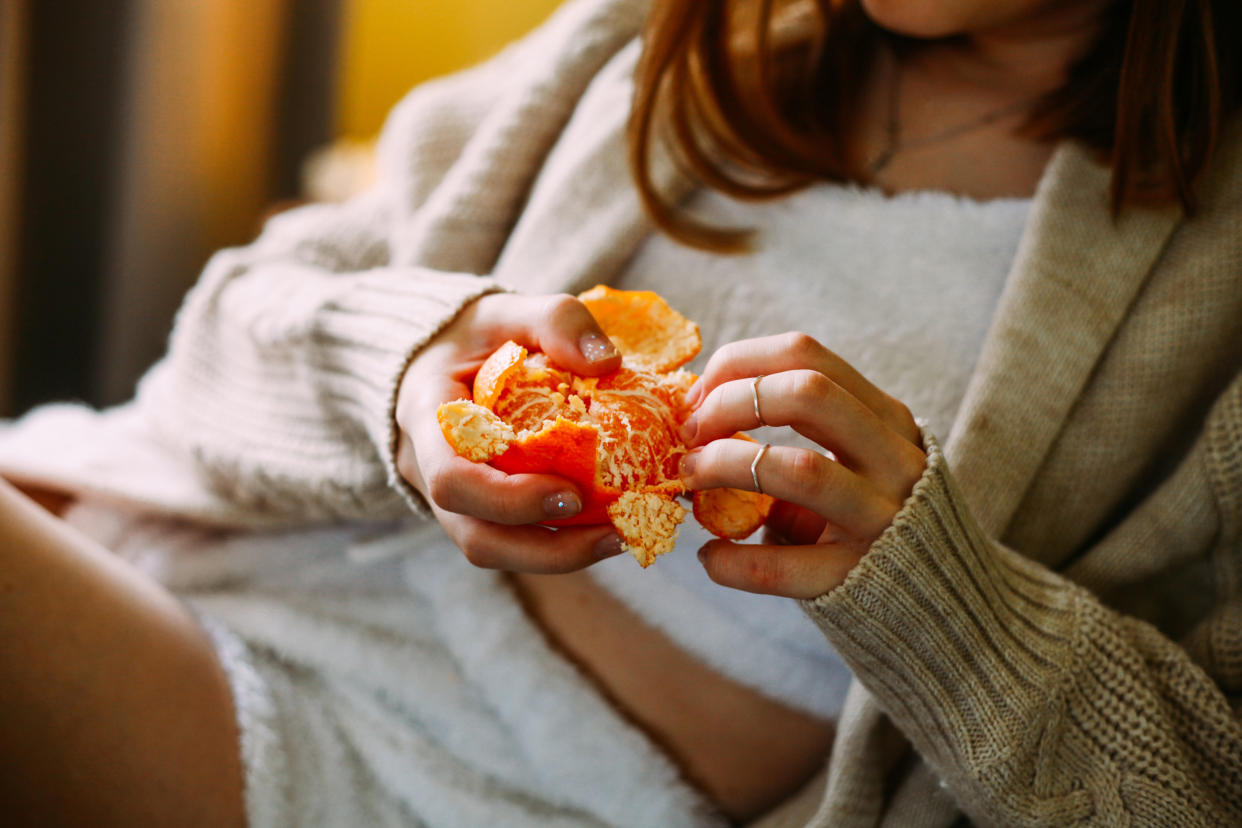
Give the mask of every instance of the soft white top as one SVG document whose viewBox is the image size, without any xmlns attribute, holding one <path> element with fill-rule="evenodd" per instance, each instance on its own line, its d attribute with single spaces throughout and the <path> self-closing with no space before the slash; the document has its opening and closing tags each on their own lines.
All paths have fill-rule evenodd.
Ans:
<svg viewBox="0 0 1242 828">
<path fill-rule="evenodd" d="M 719 224 L 758 229 L 758 247 L 751 255 L 732 257 L 699 253 L 656 234 L 640 250 L 615 286 L 654 290 L 700 324 L 704 351 L 687 368 L 699 373 L 714 350 L 727 342 L 795 330 L 806 332 L 851 363 L 879 387 L 902 400 L 939 435 L 947 435 L 963 396 L 1024 227 L 1030 200 L 1008 199 L 978 202 L 941 193 L 911 193 L 890 197 L 874 190 L 824 184 L 771 204 L 743 205 L 713 193 L 702 193 L 690 204 L 695 212 Z M 676 550 L 643 571 L 627 555 L 590 568 L 596 579 L 682 646 L 723 673 L 799 709 L 829 718 L 838 715 L 851 675 L 794 601 L 722 588 L 709 581 L 694 552 L 711 537 L 691 518 L 683 525 Z M 789 430 L 767 429 L 752 434 L 766 442 L 809 445 Z M 741 641 L 764 642 L 759 646 L 738 646 Z"/>
</svg>

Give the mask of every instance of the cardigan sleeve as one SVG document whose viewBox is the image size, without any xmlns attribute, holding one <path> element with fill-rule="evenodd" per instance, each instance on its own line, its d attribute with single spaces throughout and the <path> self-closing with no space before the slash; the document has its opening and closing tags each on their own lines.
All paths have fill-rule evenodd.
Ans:
<svg viewBox="0 0 1242 828">
<path fill-rule="evenodd" d="M 314 204 L 274 216 L 250 246 L 221 251 L 212 258 L 178 311 L 166 356 L 141 380 L 136 401 L 155 438 L 243 520 L 263 523 L 358 517 L 395 518 L 413 510 L 428 514 L 424 503 L 395 469 L 395 402 L 400 379 L 414 355 L 472 300 L 500 288 L 473 263 L 433 263 L 402 248 L 491 109 L 516 85 L 514 68 L 544 35 L 536 32 L 478 67 L 416 87 L 393 111 L 380 139 L 380 180 L 373 189 L 344 204 Z"/>
<path fill-rule="evenodd" d="M 274 218 L 254 245 L 216 255 L 178 313 L 167 357 L 143 380 L 138 399 L 161 441 L 189 460 L 210 489 L 244 512 L 294 519 L 396 516 L 426 507 L 395 470 L 395 402 L 399 380 L 414 355 L 471 301 L 500 287 L 488 274 L 519 215 L 531 183 L 585 88 L 612 54 L 631 39 L 643 16 L 637 0 L 574 0 L 559 8 L 544 25 L 479 66 L 417 87 L 392 113 L 381 137 L 379 185 L 346 205 L 315 205 Z"/>
<path fill-rule="evenodd" d="M 418 505 L 395 469 L 395 401 L 399 381 L 411 357 L 475 298 L 498 289 L 489 277 L 391 264 L 385 234 L 390 223 L 385 195 L 377 190 L 344 205 L 312 205 L 272 219 L 257 241 L 246 248 L 221 251 L 211 260 L 179 312 L 166 357 L 141 381 L 137 400 L 160 441 L 192 463 L 209 487 L 246 511 L 296 518 L 395 517 L 409 510 L 401 495 Z"/>
<path fill-rule="evenodd" d="M 1215 660 L 1211 675 L 1183 648 L 1148 623 L 1113 611 L 1083 587 L 985 536 L 966 509 L 938 445 L 929 440 L 928 469 L 896 520 L 838 588 L 803 605 L 882 707 L 935 770 L 973 821 L 999 825 L 1128 824 L 1242 825 L 1242 727 L 1228 692 L 1240 690 L 1231 676 L 1242 656 L 1237 569 L 1242 550 L 1242 381 L 1238 376 L 1213 408 L 1199 441 L 1163 488 L 1192 489 L 1212 501 L 1219 527 L 1211 552 L 1223 579 L 1205 600 L 1215 602 Z M 1164 498 L 1176 505 L 1183 492 Z"/>
</svg>

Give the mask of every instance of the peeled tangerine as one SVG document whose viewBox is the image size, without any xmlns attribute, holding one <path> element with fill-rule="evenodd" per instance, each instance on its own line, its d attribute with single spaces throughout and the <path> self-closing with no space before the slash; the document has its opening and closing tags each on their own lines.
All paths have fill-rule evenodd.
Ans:
<svg viewBox="0 0 1242 828">
<path fill-rule="evenodd" d="M 574 480 L 583 494 L 583 510 L 573 517 L 546 522 L 554 526 L 612 523 L 627 550 L 645 567 L 671 549 L 686 510 L 676 499 L 687 492 L 678 475 L 679 460 L 688 451 L 677 434 L 690 412 L 682 401 L 695 376 L 679 368 L 694 357 L 702 346 L 697 326 L 669 307 L 661 297 L 650 291 L 620 291 L 599 285 L 579 296 L 622 355 L 622 368 L 602 377 L 579 377 L 552 363 L 546 355 L 507 341 L 484 362 L 474 379 L 473 398 L 441 404 L 436 415 L 445 437 L 458 455 L 513 473 L 554 473 Z M 694 514 L 703 527 L 721 537 L 739 539 L 747 536 L 765 521 L 774 500 L 749 491 L 723 489 L 694 493 Z"/>
</svg>

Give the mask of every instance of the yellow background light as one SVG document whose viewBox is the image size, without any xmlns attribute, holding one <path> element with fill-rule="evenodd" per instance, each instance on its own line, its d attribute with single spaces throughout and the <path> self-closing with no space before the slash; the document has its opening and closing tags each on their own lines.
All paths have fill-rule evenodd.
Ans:
<svg viewBox="0 0 1242 828">
<path fill-rule="evenodd" d="M 365 139 L 378 132 L 389 109 L 416 83 L 478 62 L 535 27 L 559 4 L 559 0 L 350 0 L 345 5 L 342 73 L 338 111 L 338 134 Z"/>
</svg>

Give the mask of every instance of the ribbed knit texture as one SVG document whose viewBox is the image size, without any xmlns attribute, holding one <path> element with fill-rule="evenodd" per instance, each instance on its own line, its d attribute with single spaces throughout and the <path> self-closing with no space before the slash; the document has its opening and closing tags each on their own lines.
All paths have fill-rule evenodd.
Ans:
<svg viewBox="0 0 1242 828">
<path fill-rule="evenodd" d="M 345 207 L 315 206 L 273 220 L 258 241 L 246 249 L 222 251 L 213 258 L 180 312 L 168 355 L 140 384 L 139 399 L 153 413 L 168 442 L 185 444 L 215 487 L 244 508 L 258 512 L 286 512 L 301 519 L 400 515 L 406 510 L 394 464 L 393 410 L 399 381 L 410 357 L 470 301 L 498 288 L 491 280 L 468 274 L 445 273 L 417 267 L 392 268 L 381 236 L 387 220 L 375 194 Z"/>
<path fill-rule="evenodd" d="M 840 588 L 805 605 L 884 709 L 966 803 L 974 819 L 995 825 L 1102 824 L 1242 824 L 1242 726 L 1203 672 L 1184 658 L 1176 658 L 1154 627 L 1110 612 L 1078 585 L 987 539 L 964 508 L 942 452 L 929 434 L 929 467 L 906 508 Z M 1216 415 L 1230 417 L 1228 397 Z M 1242 398 L 1242 382 L 1230 394 Z"/>
<path fill-rule="evenodd" d="M 1242 596 L 1242 133 L 1235 118 L 1202 182 L 1197 216 L 1134 207 L 1115 221 L 1108 210 L 1108 172 L 1075 144 L 1059 146 L 1032 204 L 1031 217 L 958 417 L 941 453 L 929 434 L 929 469 L 891 527 L 840 588 L 805 607 L 857 674 L 841 718 L 815 826 L 949 826 L 964 812 L 977 823 L 1002 825 L 1242 825 Z M 215 257 L 179 315 L 168 356 L 143 382 L 136 405 L 125 417 L 99 416 L 87 464 L 57 456 L 44 480 L 159 511 L 201 513 L 234 525 L 402 514 L 411 494 L 394 472 L 393 402 L 408 359 L 473 299 L 497 288 L 548 293 L 611 278 L 649 230 L 625 172 L 623 130 L 644 0 L 573 0 L 532 36 L 483 67 L 414 92 L 395 112 L 383 141 L 380 187 L 348 205 L 305 208 L 275 220 L 254 245 Z M 65 450 L 44 412 L 0 432 L 0 466 L 38 477 L 34 438 L 50 457 Z M 179 476 L 171 495 L 150 497 L 160 479 L 126 482 L 126 462 L 141 442 L 143 471 L 189 467 L 210 497 L 195 498 Z"/>
<path fill-rule="evenodd" d="M 627 2 L 567 3 L 543 28 L 471 73 L 417 89 L 394 113 L 381 144 L 381 184 L 346 205 L 310 206 L 273 219 L 255 244 L 215 255 L 181 310 L 166 359 L 146 377 L 138 392 L 168 444 L 189 448 L 211 485 L 261 522 L 260 514 L 287 513 L 292 519 L 397 516 L 409 507 L 428 515 L 424 503 L 396 471 L 395 403 L 401 377 L 411 358 L 469 302 L 500 287 L 487 274 L 500 252 L 538 168 L 591 78 L 630 36 L 643 17 L 642 4 Z"/>
</svg>

